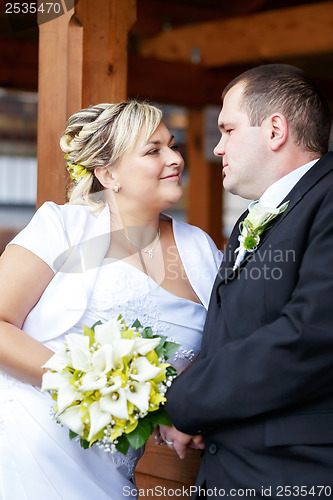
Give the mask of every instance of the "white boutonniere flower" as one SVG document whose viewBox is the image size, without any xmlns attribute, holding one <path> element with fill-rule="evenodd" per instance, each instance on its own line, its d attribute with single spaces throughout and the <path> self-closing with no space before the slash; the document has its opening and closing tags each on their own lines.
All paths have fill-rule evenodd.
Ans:
<svg viewBox="0 0 333 500">
<path fill-rule="evenodd" d="M 289 204 L 289 200 L 277 208 L 271 208 L 262 206 L 260 202 L 254 204 L 250 210 L 248 216 L 239 224 L 240 234 L 238 238 L 239 246 L 235 251 L 237 255 L 233 269 L 234 271 L 241 264 L 247 252 L 254 252 L 257 248 L 260 242 L 260 236 L 268 228 L 271 221 L 286 210 Z"/>
</svg>

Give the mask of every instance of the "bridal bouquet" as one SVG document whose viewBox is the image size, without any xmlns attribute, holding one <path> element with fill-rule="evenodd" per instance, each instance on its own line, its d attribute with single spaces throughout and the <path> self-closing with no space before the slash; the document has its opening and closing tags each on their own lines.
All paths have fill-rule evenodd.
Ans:
<svg viewBox="0 0 333 500">
<path fill-rule="evenodd" d="M 67 334 L 64 346 L 51 357 L 43 367 L 48 370 L 43 376 L 42 391 L 50 391 L 56 403 L 53 414 L 58 423 L 67 426 L 70 430 L 70 439 L 79 436 L 81 445 L 86 449 L 95 443 L 109 452 L 117 450 L 126 455 L 130 444 L 135 450 L 144 445 L 157 424 L 171 425 L 163 406 L 166 399 L 165 394 L 176 375 L 176 370 L 165 361 L 177 351 L 179 344 L 167 341 L 165 337 L 154 335 L 150 327 L 143 328 L 138 320 L 129 328 L 121 316 L 104 324 L 98 322 L 90 328 L 83 327 L 83 334 Z"/>
</svg>

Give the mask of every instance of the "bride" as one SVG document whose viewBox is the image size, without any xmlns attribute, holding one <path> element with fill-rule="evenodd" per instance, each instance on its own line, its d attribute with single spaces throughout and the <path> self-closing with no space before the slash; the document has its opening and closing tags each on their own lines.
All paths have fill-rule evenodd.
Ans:
<svg viewBox="0 0 333 500">
<path fill-rule="evenodd" d="M 127 455 L 106 453 L 96 446 L 84 451 L 75 440 L 70 442 L 67 429 L 58 425 L 50 416 L 52 401 L 50 394 L 41 392 L 42 366 L 64 340 L 68 332 L 82 332 L 82 325 L 90 326 L 98 320 L 105 322 L 121 313 L 128 324 L 136 320 L 182 345 L 171 362 L 180 372 L 194 360 L 198 353 L 211 290 L 222 256 L 208 235 L 198 228 L 174 220 L 162 212 L 182 197 L 181 179 L 184 163 L 173 137 L 161 120 L 161 111 L 153 106 L 135 101 L 129 101 L 116 104 L 101 104 L 79 111 L 69 119 L 61 143 L 70 173 L 75 180 L 68 203 L 60 206 L 48 201 L 36 213 L 29 224 L 8 246 L 0 261 L 0 500 L 34 500 L 38 498 L 82 500 L 123 499 L 125 486 L 132 491 L 135 466 L 143 451 L 130 449 Z M 50 159 L 50 181 L 52 181 L 52 159 Z"/>
</svg>

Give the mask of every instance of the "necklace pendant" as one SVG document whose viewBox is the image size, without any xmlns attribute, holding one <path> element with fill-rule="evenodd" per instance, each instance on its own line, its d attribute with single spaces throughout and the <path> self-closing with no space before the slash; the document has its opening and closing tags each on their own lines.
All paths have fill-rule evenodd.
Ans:
<svg viewBox="0 0 333 500">
<path fill-rule="evenodd" d="M 150 259 L 153 259 L 153 250 L 148 250 L 147 254 L 148 253 Z"/>
</svg>

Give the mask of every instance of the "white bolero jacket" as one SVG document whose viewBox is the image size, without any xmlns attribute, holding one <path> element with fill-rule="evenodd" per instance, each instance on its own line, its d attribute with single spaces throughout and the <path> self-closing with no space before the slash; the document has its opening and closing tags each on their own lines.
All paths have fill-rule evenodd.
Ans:
<svg viewBox="0 0 333 500">
<path fill-rule="evenodd" d="M 69 331 L 80 319 L 85 311 L 100 267 L 110 244 L 110 213 L 107 205 L 99 213 L 92 213 L 90 207 L 81 205 L 57 205 L 52 202 L 46 202 L 35 214 L 30 222 L 10 243 L 19 245 L 29 250 L 48 264 L 55 274 L 38 302 L 28 315 L 23 326 L 23 330 L 41 342 L 47 342 Z M 194 290 L 207 310 L 213 284 L 222 259 L 222 253 L 218 250 L 210 237 L 202 230 L 194 226 L 173 220 L 173 228 L 176 244 L 189 280 Z"/>
</svg>

